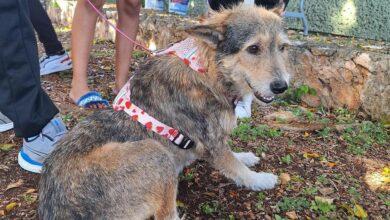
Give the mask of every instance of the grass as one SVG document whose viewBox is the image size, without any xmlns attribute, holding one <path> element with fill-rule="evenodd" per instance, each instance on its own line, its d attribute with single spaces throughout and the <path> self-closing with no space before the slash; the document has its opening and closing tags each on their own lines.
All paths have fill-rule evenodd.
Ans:
<svg viewBox="0 0 390 220">
<path fill-rule="evenodd" d="M 298 211 L 306 209 L 310 207 L 310 203 L 309 202 L 306 198 L 302 197 L 291 198 L 287 197 L 283 197 L 283 199 L 277 203 L 277 208 L 282 212 L 291 211 L 295 210 Z"/>
<path fill-rule="evenodd" d="M 330 203 L 322 201 L 321 200 L 316 198 L 315 201 L 312 201 L 310 206 L 310 210 L 311 210 L 319 214 L 326 215 L 327 215 L 331 212 L 336 210 L 336 206 Z"/>
<path fill-rule="evenodd" d="M 210 202 L 205 202 L 200 204 L 199 207 L 202 213 L 208 215 L 210 215 L 217 212 L 219 207 L 219 203 L 216 201 L 212 201 Z"/>
<path fill-rule="evenodd" d="M 269 126 L 265 125 L 252 126 L 248 121 L 241 121 L 238 126 L 233 130 L 232 135 L 233 138 L 237 138 L 241 141 L 246 142 L 250 141 L 254 141 L 259 138 L 273 138 L 278 137 L 282 135 L 282 133 L 280 130 L 271 128 Z"/>
<path fill-rule="evenodd" d="M 389 147 L 388 144 L 390 140 L 390 136 L 387 130 L 382 124 L 378 123 L 374 123 L 370 121 L 363 121 L 360 125 L 352 127 L 352 125 L 343 131 L 342 138 L 347 144 L 347 148 L 348 152 L 357 155 L 364 155 L 366 151 L 373 147 L 375 145 L 382 147 Z"/>
<path fill-rule="evenodd" d="M 292 156 L 289 154 L 286 155 L 280 158 L 280 162 L 284 164 L 287 164 L 288 165 L 292 163 Z"/>
</svg>

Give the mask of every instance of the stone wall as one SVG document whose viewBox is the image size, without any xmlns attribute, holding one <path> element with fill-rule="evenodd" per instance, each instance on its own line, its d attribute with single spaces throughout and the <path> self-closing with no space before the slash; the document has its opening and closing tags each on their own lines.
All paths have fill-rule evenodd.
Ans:
<svg viewBox="0 0 390 220">
<path fill-rule="evenodd" d="M 383 53 L 364 51 L 355 48 L 341 47 L 334 45 L 324 45 L 307 43 L 290 49 L 290 62 L 294 75 L 293 84 L 296 86 L 304 84 L 316 89 L 318 94 L 315 96 L 306 96 L 302 99 L 310 106 L 317 106 L 321 105 L 332 108 L 345 107 L 354 110 L 362 110 L 373 118 L 386 121 L 390 121 L 390 55 Z"/>
<path fill-rule="evenodd" d="M 346 107 L 350 109 L 363 111 L 373 118 L 390 121 L 390 57 L 388 47 L 383 53 L 379 52 L 362 51 L 361 49 L 347 47 L 343 47 L 333 44 L 304 43 L 300 43 L 290 49 L 290 62 L 291 70 L 294 76 L 293 85 L 298 86 L 304 84 L 311 86 L 317 90 L 317 96 L 307 96 L 302 99 L 310 106 L 317 106 L 321 105 L 331 108 Z M 161 13 L 148 10 L 142 10 L 140 21 L 141 20 L 138 40 L 148 44 L 152 41 L 156 43 L 157 49 L 165 48 L 170 43 L 178 41 L 182 39 L 186 36 L 182 30 L 187 26 L 197 23 L 197 21 L 189 18 Z M 63 25 L 70 25 L 70 19 L 73 13 L 74 5 L 74 1 L 62 1 L 67 3 L 66 4 L 49 7 L 49 12 L 54 21 Z M 115 32 L 104 23 L 100 21 L 97 27 L 97 37 L 105 39 L 114 40 Z M 108 6 L 105 10 L 108 17 L 112 22 L 115 22 L 116 12 Z"/>
</svg>

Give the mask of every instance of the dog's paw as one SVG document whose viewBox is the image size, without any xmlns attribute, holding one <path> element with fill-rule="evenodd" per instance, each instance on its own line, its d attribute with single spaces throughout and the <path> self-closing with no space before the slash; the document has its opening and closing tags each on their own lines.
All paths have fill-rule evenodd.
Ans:
<svg viewBox="0 0 390 220">
<path fill-rule="evenodd" d="M 244 185 L 248 188 L 257 191 L 264 190 L 273 188 L 277 185 L 278 181 L 278 176 L 275 175 L 271 173 L 259 173 L 251 171 L 249 178 L 245 183 Z"/>
<path fill-rule="evenodd" d="M 251 152 L 241 152 L 239 153 L 234 153 L 234 155 L 237 159 L 243 163 L 248 167 L 251 167 L 259 163 L 260 160 L 261 159 Z"/>
</svg>

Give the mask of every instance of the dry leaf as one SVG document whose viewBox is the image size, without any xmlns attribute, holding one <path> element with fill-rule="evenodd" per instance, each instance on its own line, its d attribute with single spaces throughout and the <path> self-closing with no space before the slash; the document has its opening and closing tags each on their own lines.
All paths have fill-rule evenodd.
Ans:
<svg viewBox="0 0 390 220">
<path fill-rule="evenodd" d="M 17 182 L 9 184 L 6 188 L 5 191 L 10 190 L 8 189 L 16 188 L 20 187 L 23 183 L 23 180 L 21 179 L 20 178 Z"/>
<path fill-rule="evenodd" d="M 325 196 L 333 193 L 335 191 L 331 188 L 320 188 L 319 191 L 321 194 Z"/>
<path fill-rule="evenodd" d="M 308 137 L 311 135 L 307 132 L 304 132 L 304 133 L 303 137 L 307 138 Z"/>
<path fill-rule="evenodd" d="M 353 210 L 356 217 L 363 218 L 367 218 L 368 216 L 367 212 L 365 211 L 363 207 L 357 204 L 356 203 Z"/>
<path fill-rule="evenodd" d="M 321 156 L 319 154 L 315 153 L 305 153 L 304 152 L 303 157 L 308 159 L 309 158 L 318 158 Z"/>
<path fill-rule="evenodd" d="M 287 173 L 281 173 L 279 177 L 280 179 L 281 184 L 284 185 L 288 183 L 291 179 L 290 175 Z"/>
<path fill-rule="evenodd" d="M 328 167 L 332 168 L 337 165 L 336 164 L 335 162 L 328 162 L 327 165 Z"/>
<path fill-rule="evenodd" d="M 321 202 L 324 203 L 333 204 L 333 201 L 334 199 L 324 197 L 316 196 L 315 197 L 315 201 Z"/>
<path fill-rule="evenodd" d="M 0 210 L 0 217 L 1 217 L 5 215 L 5 211 L 4 210 Z"/>
<path fill-rule="evenodd" d="M 177 207 L 186 208 L 188 207 L 182 202 L 178 200 L 176 202 Z"/>
<path fill-rule="evenodd" d="M 30 188 L 32 189 L 29 189 L 24 193 L 27 194 L 33 193 L 37 191 L 36 189 Z"/>
<path fill-rule="evenodd" d="M 205 192 L 202 194 L 207 195 L 211 197 L 216 197 L 217 195 L 213 192 Z"/>
<path fill-rule="evenodd" d="M 12 144 L 1 144 L 0 146 L 0 150 L 3 151 L 8 152 L 9 151 L 14 147 L 16 146 Z"/>
<path fill-rule="evenodd" d="M 290 219 L 294 220 L 298 219 L 298 217 L 295 211 L 290 211 L 292 212 L 286 212 L 285 215 Z"/>
<path fill-rule="evenodd" d="M 6 207 L 6 212 L 9 212 L 14 209 L 17 205 L 17 203 L 15 202 L 11 202 L 13 203 L 9 203 Z"/>
</svg>

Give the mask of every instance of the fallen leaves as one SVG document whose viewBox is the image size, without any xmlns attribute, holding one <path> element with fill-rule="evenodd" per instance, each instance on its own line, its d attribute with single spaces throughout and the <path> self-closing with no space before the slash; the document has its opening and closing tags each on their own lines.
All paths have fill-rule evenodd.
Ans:
<svg viewBox="0 0 390 220">
<path fill-rule="evenodd" d="M 315 153 L 305 153 L 304 152 L 303 157 L 307 159 L 312 158 L 318 158 L 321 156 L 319 154 Z"/>
<path fill-rule="evenodd" d="M 10 184 L 6 187 L 5 191 L 9 190 L 10 189 L 17 188 L 23 185 L 24 181 L 21 179 L 17 180 L 19 181 Z"/>
<path fill-rule="evenodd" d="M 279 177 L 280 179 L 280 181 L 282 185 L 286 185 L 290 180 L 291 182 L 291 178 L 289 174 L 287 173 L 281 173 Z"/>
<path fill-rule="evenodd" d="M 368 216 L 367 212 L 364 209 L 361 205 L 357 204 L 355 204 L 353 210 L 354 213 L 356 217 L 363 218 L 367 218 Z"/>
<path fill-rule="evenodd" d="M 10 203 L 5 207 L 5 211 L 8 212 L 12 211 L 18 204 L 16 202 L 12 202 Z"/>
<path fill-rule="evenodd" d="M 298 219 L 298 217 L 295 211 L 289 211 L 291 212 L 286 212 L 285 214 L 289 219 L 294 220 Z"/>
<path fill-rule="evenodd" d="M 334 192 L 333 188 L 326 187 L 328 188 L 320 188 L 319 191 L 322 195 L 326 196 L 332 194 Z"/>
<path fill-rule="evenodd" d="M 16 146 L 14 144 L 0 144 L 0 151 L 1 151 L 7 152 L 11 150 Z"/>
<path fill-rule="evenodd" d="M 333 200 L 335 199 L 325 197 L 315 196 L 315 201 L 319 201 L 320 202 L 329 204 L 333 204 Z"/>
</svg>

